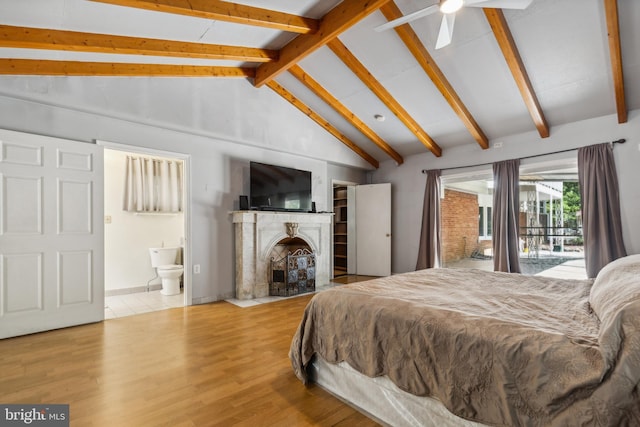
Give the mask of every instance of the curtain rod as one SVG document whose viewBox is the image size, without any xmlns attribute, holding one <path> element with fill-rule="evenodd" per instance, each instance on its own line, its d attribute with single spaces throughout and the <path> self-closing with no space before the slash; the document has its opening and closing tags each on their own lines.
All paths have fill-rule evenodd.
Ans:
<svg viewBox="0 0 640 427">
<path fill-rule="evenodd" d="M 569 149 L 563 150 L 547 153 L 522 157 L 521 156 L 520 160 L 533 158 L 556 154 L 578 150 L 578 147 L 573 149 Z M 494 162 L 487 162 L 489 163 L 484 163 L 472 165 L 451 167 L 445 168 L 440 168 L 441 171 L 448 170 L 467 168 L 482 166 L 486 166 L 493 165 Z M 626 139 L 623 138 L 618 140 L 612 141 L 611 144 L 621 144 L 626 142 Z M 423 174 L 428 172 L 428 169 L 423 169 L 422 172 Z"/>
</svg>

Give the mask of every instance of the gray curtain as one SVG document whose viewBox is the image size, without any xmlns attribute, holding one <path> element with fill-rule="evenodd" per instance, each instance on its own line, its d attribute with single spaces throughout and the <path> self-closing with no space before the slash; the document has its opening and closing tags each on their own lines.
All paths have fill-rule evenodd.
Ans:
<svg viewBox="0 0 640 427">
<path fill-rule="evenodd" d="M 440 195 L 440 170 L 429 170 L 427 174 L 423 205 L 422 226 L 421 230 L 418 257 L 416 266 L 416 270 L 428 268 L 437 268 L 441 266 L 441 218 Z"/>
<path fill-rule="evenodd" d="M 494 271 L 520 273 L 519 256 L 519 170 L 520 159 L 515 159 L 493 163 L 493 174 L 494 184 L 492 221 L 493 225 L 493 245 Z"/>
<path fill-rule="evenodd" d="M 609 143 L 603 143 L 578 149 L 578 171 L 581 202 L 585 259 L 587 274 L 589 278 L 594 278 L 603 267 L 610 262 L 626 255 L 623 239 L 620 211 L 618 183 L 612 147 Z"/>
</svg>

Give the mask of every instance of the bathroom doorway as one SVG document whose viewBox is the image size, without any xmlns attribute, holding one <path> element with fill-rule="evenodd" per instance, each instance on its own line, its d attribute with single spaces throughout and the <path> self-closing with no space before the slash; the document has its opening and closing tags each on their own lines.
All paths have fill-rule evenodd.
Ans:
<svg viewBox="0 0 640 427">
<path fill-rule="evenodd" d="M 110 319 L 183 306 L 191 304 L 191 277 L 189 269 L 182 267 L 179 293 L 175 288 L 169 293 L 157 271 L 151 264 L 150 250 L 156 248 L 177 248 L 175 266 L 189 266 L 189 218 L 188 214 L 189 174 L 189 159 L 187 155 L 99 141 L 104 147 L 104 187 L 105 319 Z M 163 173 L 162 181 L 172 194 L 159 196 L 158 204 L 163 206 L 151 209 L 137 205 L 131 206 L 131 191 L 138 190 L 146 184 L 132 179 L 130 174 L 133 169 L 141 170 L 158 184 L 159 178 L 153 178 L 154 173 Z M 146 190 L 145 201 L 151 190 Z"/>
</svg>

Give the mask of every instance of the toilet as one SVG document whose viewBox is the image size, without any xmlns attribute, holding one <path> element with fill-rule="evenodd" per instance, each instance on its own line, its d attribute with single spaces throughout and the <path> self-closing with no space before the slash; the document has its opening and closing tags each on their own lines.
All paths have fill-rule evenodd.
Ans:
<svg viewBox="0 0 640 427">
<path fill-rule="evenodd" d="M 162 282 L 162 287 L 161 294 L 166 295 L 173 295 L 180 294 L 180 279 L 183 273 L 183 266 L 175 263 L 182 248 L 176 247 L 163 247 L 161 248 L 151 248 L 149 249 L 151 261 L 151 266 L 156 269 L 158 275 Z"/>
</svg>

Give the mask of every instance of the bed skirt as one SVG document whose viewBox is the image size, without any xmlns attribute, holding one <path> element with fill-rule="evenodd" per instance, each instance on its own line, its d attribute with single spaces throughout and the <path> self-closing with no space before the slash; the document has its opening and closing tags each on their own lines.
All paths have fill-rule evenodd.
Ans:
<svg viewBox="0 0 640 427">
<path fill-rule="evenodd" d="M 416 396 L 401 390 L 386 377 L 370 378 L 356 371 L 345 362 L 338 364 L 328 363 L 316 355 L 308 368 L 309 379 L 317 384 L 322 388 L 384 425 L 396 427 L 422 427 L 426 426 L 443 427 L 485 427 L 485 425 L 458 417 L 447 410 L 441 402 L 433 398 Z"/>
</svg>

